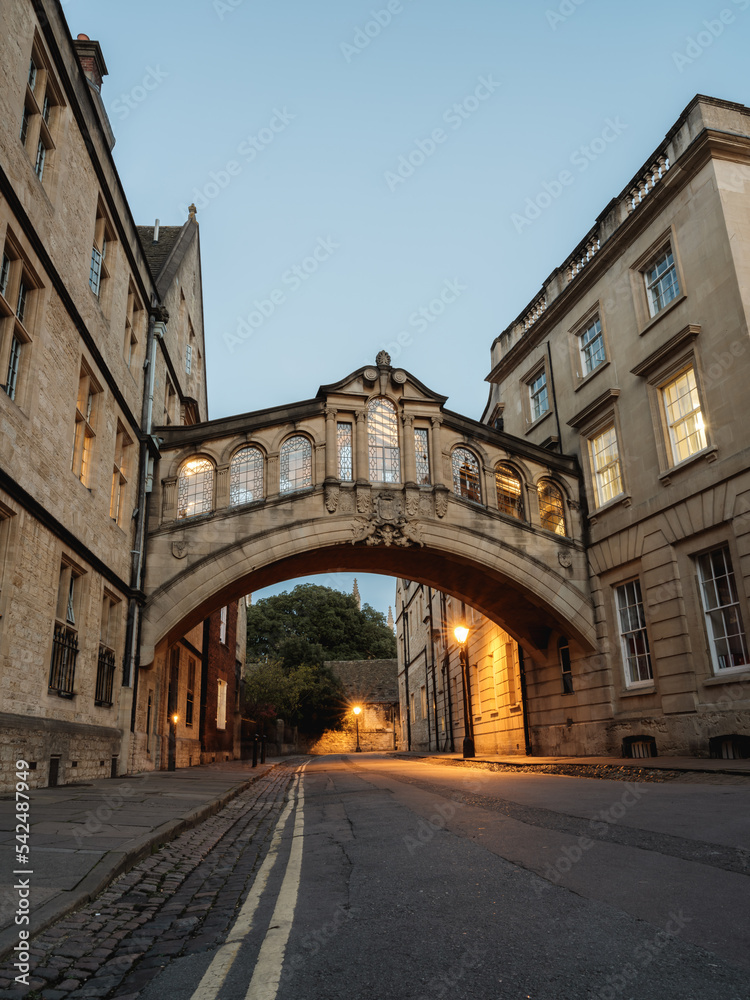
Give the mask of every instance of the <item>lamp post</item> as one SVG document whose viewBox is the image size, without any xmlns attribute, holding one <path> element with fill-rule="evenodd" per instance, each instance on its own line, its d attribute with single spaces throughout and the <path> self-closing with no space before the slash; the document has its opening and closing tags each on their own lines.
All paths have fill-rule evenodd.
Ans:
<svg viewBox="0 0 750 1000">
<path fill-rule="evenodd" d="M 356 745 L 355 752 L 362 752 L 361 747 L 359 741 L 359 716 L 362 710 L 360 706 L 355 706 L 353 709 L 353 713 L 355 714 L 356 726 Z"/>
<path fill-rule="evenodd" d="M 176 728 L 179 716 L 177 714 L 173 714 L 170 718 L 169 747 L 168 752 L 168 771 L 174 771 L 176 768 Z"/>
<path fill-rule="evenodd" d="M 475 758 L 475 749 L 473 727 L 473 720 L 471 712 L 471 700 L 467 641 L 470 630 L 464 625 L 459 625 L 454 628 L 454 634 L 459 646 L 459 654 L 462 672 L 464 716 L 465 723 L 464 728 L 465 732 L 462 751 L 463 758 Z"/>
</svg>

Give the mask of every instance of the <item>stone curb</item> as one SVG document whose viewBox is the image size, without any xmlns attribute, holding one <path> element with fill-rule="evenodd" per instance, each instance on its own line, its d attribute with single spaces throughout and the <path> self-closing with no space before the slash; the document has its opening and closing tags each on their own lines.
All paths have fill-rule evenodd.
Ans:
<svg viewBox="0 0 750 1000">
<path fill-rule="evenodd" d="M 29 931 L 32 946 L 34 937 L 63 917 L 89 902 L 110 885 L 114 879 L 130 870 L 143 859 L 151 855 L 155 849 L 171 841 L 187 830 L 191 829 L 218 812 L 230 801 L 273 770 L 278 765 L 272 762 L 265 771 L 253 776 L 205 804 L 196 808 L 186 816 L 167 822 L 133 842 L 126 850 L 109 851 L 96 865 L 72 890 L 66 890 L 36 909 L 30 919 L 30 923 L 22 928 L 12 925 L 0 931 L 0 963 L 9 957 L 19 940 L 18 931 L 22 929 Z"/>
<path fill-rule="evenodd" d="M 678 771 L 688 773 L 699 773 L 707 775 L 721 774 L 750 777 L 750 773 L 747 768 L 734 768 L 727 766 L 719 768 L 711 768 L 668 763 L 669 758 L 661 758 L 659 764 L 648 764 L 643 762 L 647 759 L 633 758 L 624 762 L 618 757 L 607 765 L 600 763 L 592 765 L 590 761 L 582 760 L 578 762 L 567 760 L 559 762 L 561 765 L 575 767 L 607 766 L 626 767 L 643 770 L 649 769 Z M 550 766 L 555 762 L 547 761 L 541 762 L 525 757 L 515 761 L 486 759 L 479 757 L 468 759 L 432 754 L 425 754 L 413 751 L 394 751 L 393 756 L 404 759 L 430 762 L 439 764 L 470 767 L 477 763 L 505 765 L 532 769 Z"/>
</svg>

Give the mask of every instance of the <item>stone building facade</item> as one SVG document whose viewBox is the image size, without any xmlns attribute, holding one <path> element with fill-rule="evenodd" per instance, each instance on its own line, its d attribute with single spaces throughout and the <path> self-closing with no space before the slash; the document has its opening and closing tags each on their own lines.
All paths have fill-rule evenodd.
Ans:
<svg viewBox="0 0 750 1000">
<path fill-rule="evenodd" d="M 0 387 L 0 687 L 2 698 L 0 758 L 5 783 L 17 759 L 28 760 L 37 785 L 87 780 L 162 763 L 133 736 L 140 717 L 152 743 L 166 736 L 167 659 L 140 684 L 137 648 L 145 553 L 144 539 L 158 426 L 194 422 L 207 416 L 199 233 L 195 213 L 177 227 L 136 227 L 112 158 L 113 134 L 100 96 L 107 68 L 99 44 L 83 36 L 72 40 L 58 1 L 9 0 L 0 7 Z M 181 657 L 201 649 L 192 632 L 182 643 Z M 185 756 L 199 762 L 188 741 Z"/>
<path fill-rule="evenodd" d="M 750 738 L 750 666 L 746 636 L 750 618 L 750 426 L 743 418 L 750 361 L 750 111 L 741 105 L 699 96 L 690 103 L 663 141 L 531 302 L 492 344 L 491 395 L 482 421 L 536 445 L 578 458 L 584 478 L 580 497 L 560 496 L 559 522 L 548 527 L 565 535 L 573 511 L 584 516 L 591 591 L 596 611 L 598 650 L 593 657 L 562 631 L 551 630 L 537 649 L 520 644 L 530 748 L 533 753 L 747 755 Z M 528 482 L 517 462 L 490 470 L 509 518 L 524 520 L 530 513 Z M 469 657 L 479 670 L 482 699 L 491 675 L 497 680 L 493 627 L 485 621 L 469 635 Z M 401 673 L 415 658 L 403 649 L 430 643 L 404 614 L 427 589 L 402 585 L 399 595 Z M 497 734 L 510 721 L 508 704 L 498 713 Z M 428 679 L 410 669 L 410 684 L 428 687 Z M 416 720 L 414 736 L 424 742 L 424 727 Z M 515 632 L 511 614 L 505 627 Z"/>
</svg>

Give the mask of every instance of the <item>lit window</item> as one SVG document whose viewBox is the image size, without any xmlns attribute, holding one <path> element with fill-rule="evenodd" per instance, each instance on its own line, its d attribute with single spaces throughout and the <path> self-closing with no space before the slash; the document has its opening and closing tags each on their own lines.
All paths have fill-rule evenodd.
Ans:
<svg viewBox="0 0 750 1000">
<path fill-rule="evenodd" d="M 653 677 L 648 637 L 641 592 L 640 582 L 636 579 L 616 588 L 618 619 L 621 647 L 627 687 L 651 682 Z"/>
<path fill-rule="evenodd" d="M 498 509 L 503 513 L 523 520 L 524 514 L 522 491 L 522 485 L 519 475 L 509 466 L 500 463 L 495 470 Z"/>
<path fill-rule="evenodd" d="M 414 438 L 416 461 L 416 479 L 417 485 L 429 485 L 431 480 L 430 477 L 430 467 L 428 447 L 428 430 L 423 428 L 416 428 L 414 432 Z"/>
<path fill-rule="evenodd" d="M 453 489 L 454 494 L 477 503 L 481 503 L 481 493 L 479 473 L 479 464 L 474 454 L 465 448 L 460 447 L 453 450 L 452 455 Z"/>
<path fill-rule="evenodd" d="M 672 464 L 676 465 L 698 452 L 706 448 L 705 428 L 693 369 L 689 368 L 660 389 L 668 428 Z"/>
<path fill-rule="evenodd" d="M 584 377 L 591 373 L 596 367 L 606 360 L 605 356 L 604 343 L 600 320 L 598 316 L 579 336 L 579 348 L 581 357 L 582 373 Z"/>
<path fill-rule="evenodd" d="M 566 532 L 563 502 L 563 495 L 560 489 L 548 480 L 544 480 L 539 483 L 538 491 L 541 525 L 545 529 L 564 536 Z"/>
<path fill-rule="evenodd" d="M 546 371 L 541 371 L 528 384 L 530 406 L 531 420 L 533 422 L 537 420 L 549 410 L 549 404 L 546 377 Z"/>
<path fill-rule="evenodd" d="M 82 366 L 79 381 L 79 388 L 76 406 L 74 438 L 71 466 L 73 472 L 85 486 L 90 487 L 91 459 L 94 444 L 97 409 L 97 397 L 102 390 L 85 366 Z"/>
<path fill-rule="evenodd" d="M 263 485 L 264 463 L 263 453 L 256 447 L 251 446 L 240 449 L 233 457 L 230 464 L 230 506 L 249 503 L 263 499 Z"/>
<path fill-rule="evenodd" d="M 218 730 L 226 730 L 227 706 L 227 685 L 226 681 L 220 679 L 217 683 L 217 709 L 216 724 Z"/>
<path fill-rule="evenodd" d="M 117 524 L 122 525 L 126 498 L 129 469 L 130 449 L 132 445 L 132 440 L 118 420 L 114 455 L 110 509 L 110 516 Z"/>
<path fill-rule="evenodd" d="M 342 481 L 353 481 L 352 446 L 353 435 L 352 432 L 352 424 L 348 422 L 337 422 L 337 429 L 338 478 Z"/>
<path fill-rule="evenodd" d="M 614 426 L 610 426 L 594 437 L 590 439 L 589 444 L 598 506 L 601 506 L 623 493 L 622 481 L 617 439 Z"/>
<path fill-rule="evenodd" d="M 389 399 L 379 398 L 370 402 L 367 413 L 369 468 L 369 478 L 371 482 L 400 483 L 400 456 L 398 436 L 398 425 L 396 407 Z"/>
<path fill-rule="evenodd" d="M 211 512 L 213 505 L 213 491 L 214 467 L 208 459 L 195 458 L 184 463 L 180 470 L 178 481 L 178 518 L 185 518 Z"/>
<path fill-rule="evenodd" d="M 667 304 L 679 295 L 680 291 L 674 258 L 669 245 L 647 269 L 644 274 L 650 312 L 652 317 L 665 308 Z"/>
<path fill-rule="evenodd" d="M 718 672 L 748 664 L 747 644 L 740 611 L 739 601 L 730 554 L 727 545 L 697 557 L 701 596 L 714 671 Z"/>
<path fill-rule="evenodd" d="M 302 436 L 294 436 L 283 443 L 280 453 L 280 492 L 285 493 L 297 491 L 312 486 L 312 451 L 310 441 Z"/>
</svg>

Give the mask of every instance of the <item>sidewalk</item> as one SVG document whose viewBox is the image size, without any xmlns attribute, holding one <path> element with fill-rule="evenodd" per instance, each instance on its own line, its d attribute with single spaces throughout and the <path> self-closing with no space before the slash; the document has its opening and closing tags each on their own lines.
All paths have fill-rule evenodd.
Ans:
<svg viewBox="0 0 750 1000">
<path fill-rule="evenodd" d="M 464 760 L 460 752 L 450 753 L 431 751 L 403 751 L 393 752 L 398 757 L 429 760 L 436 763 L 449 762 L 470 766 L 474 763 L 496 763 L 531 769 L 542 766 L 559 765 L 578 767 L 602 767 L 644 769 L 649 768 L 673 771 L 718 773 L 750 776 L 750 759 L 738 759 L 732 760 L 678 756 L 669 756 L 642 758 L 596 757 L 551 757 L 516 755 L 506 756 L 478 754 L 474 759 Z"/>
<path fill-rule="evenodd" d="M 30 792 L 29 864 L 25 866 L 15 861 L 16 814 L 14 796 L 0 799 L 0 843 L 5 847 L 0 878 L 0 956 L 18 942 L 18 928 L 14 922 L 20 896 L 13 884 L 28 877 L 31 888 L 31 923 L 25 926 L 33 935 L 96 896 L 119 875 L 128 870 L 158 847 L 222 809 L 225 804 L 277 765 L 280 759 L 252 768 L 249 761 L 234 761 L 168 771 L 147 772 L 89 784 L 37 789 Z M 31 870 L 21 876 L 12 874 L 23 867 Z"/>
</svg>

